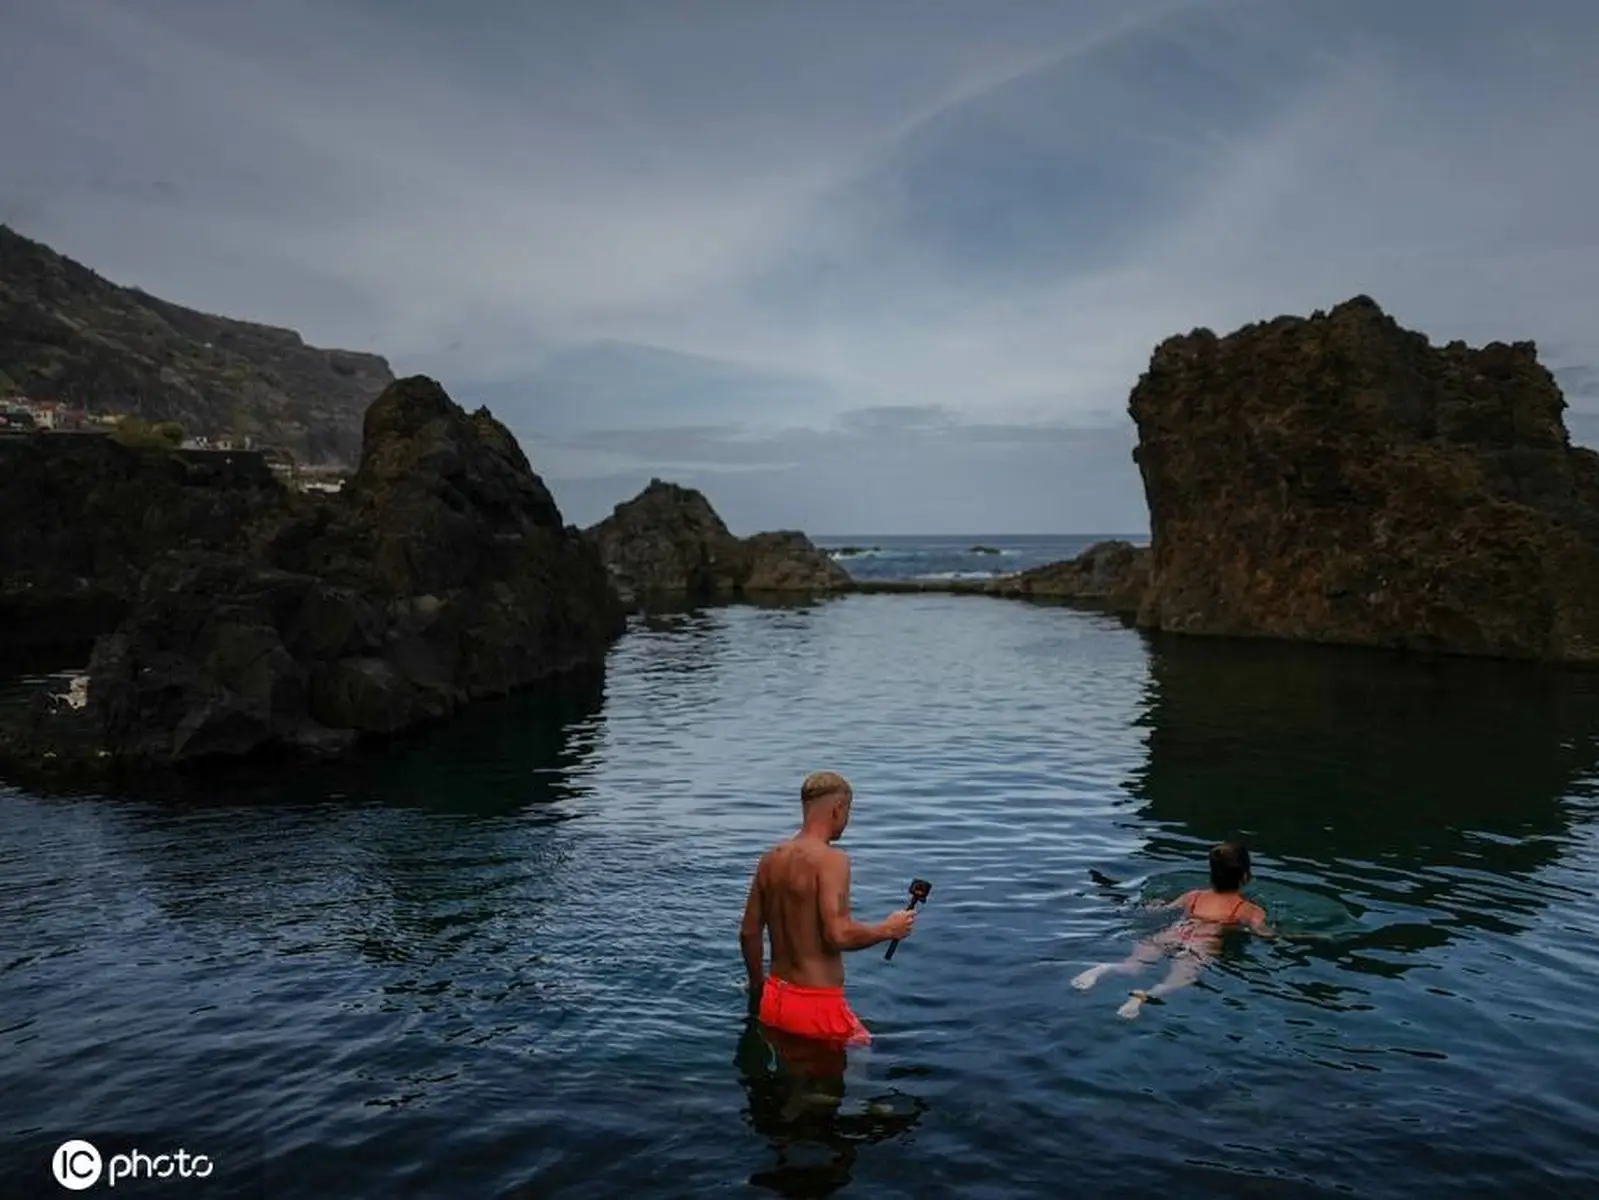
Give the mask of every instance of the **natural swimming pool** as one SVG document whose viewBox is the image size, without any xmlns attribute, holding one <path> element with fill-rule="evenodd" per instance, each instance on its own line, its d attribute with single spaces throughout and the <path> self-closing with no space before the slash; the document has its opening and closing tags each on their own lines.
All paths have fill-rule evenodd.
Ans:
<svg viewBox="0 0 1599 1200">
<path fill-rule="evenodd" d="M 1599 1172 L 1599 1076 L 1592 1061 L 1599 682 L 1583 674 L 1294 647 L 1147 638 L 1105 617 L 976 597 L 848 597 L 809 608 L 715 608 L 641 623 L 616 649 L 605 684 L 498 703 L 388 756 L 187 801 L 0 796 L 0 1049 L 5 1167 L 39 1172 L 62 1137 L 109 1131 L 247 1162 L 270 1196 L 843 1194 L 868 1196 L 1247 1195 L 1583 1195 Z M 913 874 L 936 885 L 914 936 L 888 964 L 873 950 L 850 958 L 850 995 L 877 1042 L 852 1061 L 838 1110 L 803 1105 L 745 1018 L 735 929 L 755 856 L 795 826 L 799 780 L 818 766 L 844 771 L 858 791 L 850 833 L 857 912 L 872 919 L 901 904 Z M 1240 833 L 1253 845 L 1258 895 L 1280 920 L 1337 932 L 1326 944 L 1236 943 L 1199 984 L 1129 1022 L 1116 1019 L 1123 983 L 1077 992 L 1067 982 L 1087 963 L 1122 955 L 1151 924 L 1125 898 L 1190 883 L 1212 841 Z"/>
</svg>

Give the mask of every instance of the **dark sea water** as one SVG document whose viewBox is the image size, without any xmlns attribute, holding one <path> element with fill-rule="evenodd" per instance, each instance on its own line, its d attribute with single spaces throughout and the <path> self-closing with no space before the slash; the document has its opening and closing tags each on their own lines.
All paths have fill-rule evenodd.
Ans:
<svg viewBox="0 0 1599 1200">
<path fill-rule="evenodd" d="M 1096 542 L 1115 538 L 1147 546 L 1148 536 L 1142 533 L 1111 535 L 999 535 L 923 537 L 858 535 L 822 536 L 812 540 L 855 578 L 863 580 L 936 580 L 985 579 L 1073 558 Z"/>
<path fill-rule="evenodd" d="M 59 1196 L 48 1162 L 63 1139 L 212 1156 L 213 1178 L 118 1184 L 112 1195 L 327 1197 L 863 1196 L 1587 1196 L 1599 1194 L 1599 902 L 1595 902 L 1599 683 L 1592 675 L 1282 646 L 1149 638 L 1098 615 L 982 597 L 853 596 L 798 608 L 727 607 L 639 621 L 614 651 L 607 677 L 497 703 L 387 755 L 198 795 L 117 799 L 0 793 L 0 1158 L 7 1196 Z M 933 881 L 933 898 L 892 963 L 874 949 L 850 957 L 850 995 L 876 1042 L 849 1058 L 838 1107 L 823 1106 L 746 1022 L 735 931 L 755 857 L 796 825 L 800 778 L 820 766 L 843 770 L 858 788 L 850 831 L 857 914 L 874 920 L 901 903 L 913 875 Z M 1126 1022 L 1115 1015 L 1130 980 L 1074 991 L 1069 979 L 1157 926 L 1130 898 L 1171 894 L 1191 881 L 1211 841 L 1236 833 L 1255 847 L 1259 897 L 1282 928 L 1329 932 L 1322 943 L 1237 942 L 1196 986 Z"/>
</svg>

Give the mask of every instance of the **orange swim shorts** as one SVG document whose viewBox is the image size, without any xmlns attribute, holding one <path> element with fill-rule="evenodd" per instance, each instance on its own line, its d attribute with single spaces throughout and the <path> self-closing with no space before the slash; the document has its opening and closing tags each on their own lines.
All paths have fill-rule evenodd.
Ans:
<svg viewBox="0 0 1599 1200">
<path fill-rule="evenodd" d="M 767 979 L 762 990 L 759 1013 L 761 1023 L 774 1029 L 804 1037 L 863 1045 L 871 1040 L 869 1032 L 846 1003 L 842 987 L 800 987 L 774 976 Z"/>
</svg>

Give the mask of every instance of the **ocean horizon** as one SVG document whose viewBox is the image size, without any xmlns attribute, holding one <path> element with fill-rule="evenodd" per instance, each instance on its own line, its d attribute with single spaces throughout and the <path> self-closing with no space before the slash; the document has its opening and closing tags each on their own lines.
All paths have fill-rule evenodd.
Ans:
<svg viewBox="0 0 1599 1200">
<path fill-rule="evenodd" d="M 856 580 L 893 581 L 983 580 L 1074 558 L 1095 543 L 1118 539 L 1142 546 L 1149 544 L 1149 534 L 989 534 L 891 535 L 812 535 L 812 541 Z"/>
</svg>

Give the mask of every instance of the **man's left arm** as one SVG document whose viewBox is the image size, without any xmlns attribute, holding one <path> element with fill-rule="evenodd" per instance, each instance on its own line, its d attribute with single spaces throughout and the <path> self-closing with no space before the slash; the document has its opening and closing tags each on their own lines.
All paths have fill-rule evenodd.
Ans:
<svg viewBox="0 0 1599 1200">
<path fill-rule="evenodd" d="M 764 980 L 764 942 L 765 916 L 763 906 L 761 868 L 757 867 L 749 892 L 740 929 L 739 939 L 748 978 L 748 992 L 751 1012 L 758 1011 Z"/>
</svg>

